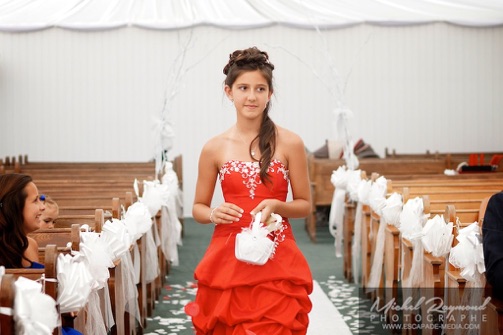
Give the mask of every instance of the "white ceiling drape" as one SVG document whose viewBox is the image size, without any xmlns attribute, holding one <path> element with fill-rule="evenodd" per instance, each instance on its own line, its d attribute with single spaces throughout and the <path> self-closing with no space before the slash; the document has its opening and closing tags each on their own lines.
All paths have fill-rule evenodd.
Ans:
<svg viewBox="0 0 503 335">
<path fill-rule="evenodd" d="M 299 28 L 310 29 L 316 27 L 325 29 L 349 26 L 364 23 L 380 25 L 400 25 L 421 24 L 441 21 L 464 26 L 485 27 L 503 25 L 503 0 L 266 0 L 92 0 L 0 0 L 0 31 L 34 31 L 54 27 L 78 30 L 103 30 L 131 26 L 152 29 L 180 29 L 200 25 L 211 25 L 227 29 L 247 29 L 263 27 L 277 24 Z"/>
</svg>

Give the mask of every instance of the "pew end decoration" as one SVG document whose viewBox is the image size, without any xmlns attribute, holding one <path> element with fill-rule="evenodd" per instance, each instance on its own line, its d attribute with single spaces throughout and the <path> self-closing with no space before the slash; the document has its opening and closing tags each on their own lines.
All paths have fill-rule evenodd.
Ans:
<svg viewBox="0 0 503 335">
<path fill-rule="evenodd" d="M 43 293 L 43 285 L 38 282 L 21 276 L 14 282 L 15 288 L 14 315 L 16 334 L 23 335 L 39 334 L 50 335 L 60 322 L 55 300 L 48 295 Z"/>
</svg>

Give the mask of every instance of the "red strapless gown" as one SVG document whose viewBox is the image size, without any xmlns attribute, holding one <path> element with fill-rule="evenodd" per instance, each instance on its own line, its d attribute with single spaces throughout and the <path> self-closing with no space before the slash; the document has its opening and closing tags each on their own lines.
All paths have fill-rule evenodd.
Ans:
<svg viewBox="0 0 503 335">
<path fill-rule="evenodd" d="M 195 303 L 197 313 L 193 313 L 192 320 L 197 334 L 232 335 L 297 335 L 306 334 L 309 320 L 308 315 L 312 306 L 309 296 L 312 290 L 312 276 L 306 260 L 296 244 L 289 222 L 285 219 L 285 239 L 279 244 L 273 257 L 263 266 L 252 265 L 236 260 L 234 251 L 236 234 L 244 227 L 248 227 L 252 220 L 250 212 L 261 200 L 273 198 L 285 201 L 287 196 L 289 180 L 288 171 L 281 161 L 275 160 L 270 164 L 269 173 L 272 183 L 262 184 L 259 175 L 259 166 L 257 162 L 229 161 L 222 166 L 219 175 L 225 201 L 234 203 L 245 210 L 239 223 L 216 225 L 211 241 L 203 258 L 195 270 L 195 279 L 199 282 Z"/>
</svg>

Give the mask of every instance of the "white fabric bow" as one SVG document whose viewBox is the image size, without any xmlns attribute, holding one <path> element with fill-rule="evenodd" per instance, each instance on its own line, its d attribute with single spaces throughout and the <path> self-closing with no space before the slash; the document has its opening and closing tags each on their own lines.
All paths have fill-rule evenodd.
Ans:
<svg viewBox="0 0 503 335">
<path fill-rule="evenodd" d="M 399 229 L 403 237 L 412 240 L 416 239 L 421 238 L 422 234 L 423 225 L 427 218 L 423 211 L 424 211 L 424 207 L 422 199 L 419 197 L 415 197 L 417 198 L 409 199 L 404 205 L 402 211 L 400 215 L 400 224 Z"/>
<path fill-rule="evenodd" d="M 14 316 L 16 327 L 16 335 L 51 335 L 53 330 L 58 326 L 59 315 L 56 307 L 56 303 L 53 298 L 46 294 L 42 293 L 42 284 L 24 277 L 19 277 L 14 284 L 16 292 L 14 306 Z"/>
<path fill-rule="evenodd" d="M 400 216 L 403 208 L 403 204 L 402 197 L 399 193 L 393 192 L 385 201 L 385 205 L 382 211 L 382 218 L 384 219 L 385 223 L 393 225 L 398 227 L 400 223 Z"/>
<path fill-rule="evenodd" d="M 380 176 L 376 181 L 372 183 L 371 189 L 369 195 L 369 204 L 373 211 L 380 216 L 382 215 L 382 210 L 386 204 L 387 182 L 386 177 Z"/>
<path fill-rule="evenodd" d="M 89 270 L 89 268 L 84 256 L 77 252 L 76 251 L 75 256 L 59 253 L 57 264 L 58 292 L 58 298 L 57 300 L 60 306 L 60 313 L 66 313 L 73 312 L 81 310 L 86 304 L 92 288 L 94 280 Z"/>
<path fill-rule="evenodd" d="M 358 199 L 358 190 L 360 182 L 362 181 L 361 176 L 361 170 L 350 170 L 346 173 L 348 173 L 347 182 L 347 192 L 349 196 L 352 201 L 357 201 Z"/>
<path fill-rule="evenodd" d="M 94 280 L 93 289 L 100 289 L 107 285 L 107 282 L 110 276 L 109 268 L 113 268 L 114 267 L 112 251 L 106 241 L 100 238 L 100 234 L 93 232 L 89 232 L 85 233 L 81 233 L 80 251 L 86 258 L 89 266 L 89 270 Z"/>
<path fill-rule="evenodd" d="M 423 233 L 422 231 L 424 224 L 428 217 L 428 216 L 424 214 L 424 205 L 422 199 L 419 197 L 408 200 L 404 206 L 400 215 L 400 224 L 399 229 L 403 238 L 409 239 L 413 245 L 413 257 L 410 272 L 408 275 L 408 281 L 404 283 L 404 287 L 419 287 L 420 284 L 423 278 L 423 265 L 422 263 L 424 250 L 421 239 Z M 404 267 L 402 263 L 402 270 Z"/>
<path fill-rule="evenodd" d="M 144 181 L 144 191 L 142 196 L 139 201 L 147 205 L 151 217 L 155 217 L 158 212 L 162 206 L 166 206 L 169 199 L 170 193 L 168 185 L 161 184 L 158 180 L 153 181 Z"/>
<path fill-rule="evenodd" d="M 135 241 L 141 237 L 145 233 L 150 230 L 153 223 L 152 218 L 151 212 L 147 204 L 143 202 L 134 202 L 127 210 L 122 221 L 126 227 L 128 234 L 132 236 Z"/>
<path fill-rule="evenodd" d="M 426 251 L 431 253 L 434 257 L 441 257 L 446 255 L 450 251 L 453 239 L 452 228 L 453 230 L 453 224 L 454 223 L 450 222 L 446 224 L 444 219 L 441 215 L 436 215 L 427 221 L 423 229 L 422 234 L 423 234 L 422 239 L 423 246 Z"/>
<path fill-rule="evenodd" d="M 112 219 L 105 222 L 102 229 L 101 238 L 109 247 L 111 254 L 112 252 L 113 261 L 119 260 L 129 249 L 133 241 L 132 237 L 129 233 L 127 228 L 124 222 L 120 220 L 116 219 Z"/>
<path fill-rule="evenodd" d="M 449 262 L 454 266 L 461 269 L 460 275 L 468 281 L 471 282 L 480 282 L 482 274 L 485 272 L 485 268 L 483 250 L 480 231 L 480 228 L 477 222 L 475 222 L 464 228 L 459 230 L 458 236 L 455 238 L 458 240 L 458 244 L 452 248 L 449 257 Z"/>
<path fill-rule="evenodd" d="M 360 202 L 364 205 L 369 205 L 369 197 L 372 186 L 372 181 L 370 180 L 363 180 L 359 183 L 357 192 L 358 194 L 358 202 Z"/>
<path fill-rule="evenodd" d="M 375 245 L 374 258 L 373 256 L 371 270 L 368 282 L 368 286 L 370 290 L 377 288 L 381 279 L 383 266 L 382 266 L 384 257 L 385 231 L 387 224 L 392 224 L 396 225 L 399 220 L 400 212 L 401 214 L 402 204 L 401 196 L 397 193 L 393 193 L 389 198 L 382 201 L 379 198 L 376 205 L 379 206 L 381 214 L 380 213 L 381 218 L 378 229 Z M 386 180 L 380 182 L 378 187 L 376 193 L 382 192 L 383 185 L 386 185 Z"/>
</svg>

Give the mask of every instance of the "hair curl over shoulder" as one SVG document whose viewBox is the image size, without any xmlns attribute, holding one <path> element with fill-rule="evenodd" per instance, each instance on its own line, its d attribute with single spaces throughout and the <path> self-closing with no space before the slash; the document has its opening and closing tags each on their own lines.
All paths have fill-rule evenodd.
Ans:
<svg viewBox="0 0 503 335">
<path fill-rule="evenodd" d="M 260 71 L 267 82 L 271 93 L 274 92 L 273 83 L 273 74 L 274 66 L 269 60 L 268 52 L 259 50 L 256 46 L 242 50 L 237 50 L 230 54 L 228 63 L 224 67 L 223 72 L 226 76 L 224 83 L 227 86 L 231 87 L 239 76 L 244 72 L 255 71 Z M 261 157 L 259 161 L 260 165 L 260 176 L 263 182 L 270 180 L 267 174 L 269 166 L 274 156 L 276 144 L 276 126 L 269 116 L 269 111 L 272 103 L 269 101 L 263 113 L 263 117 L 258 135 L 251 143 L 249 148 L 250 152 L 254 143 L 258 140 L 258 145 L 261 153 Z"/>
<path fill-rule="evenodd" d="M 25 202 L 27 195 L 25 188 L 32 180 L 31 176 L 20 174 L 6 174 L 0 176 L 0 203 L 2 204 L 0 210 L 0 264 L 8 268 L 21 268 L 23 256 L 25 251 L 28 247 L 28 240 L 23 229 L 24 222 L 23 213 Z"/>
</svg>

